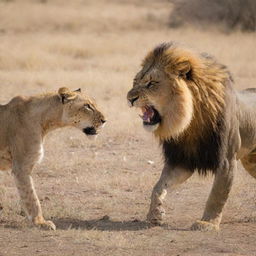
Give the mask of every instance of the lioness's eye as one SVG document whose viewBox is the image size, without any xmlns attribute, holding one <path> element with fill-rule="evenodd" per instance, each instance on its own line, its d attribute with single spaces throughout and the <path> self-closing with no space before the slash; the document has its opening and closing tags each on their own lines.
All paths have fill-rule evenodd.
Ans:
<svg viewBox="0 0 256 256">
<path fill-rule="evenodd" d="M 93 111 L 93 109 L 90 104 L 85 104 L 84 107 L 88 109 Z"/>
</svg>

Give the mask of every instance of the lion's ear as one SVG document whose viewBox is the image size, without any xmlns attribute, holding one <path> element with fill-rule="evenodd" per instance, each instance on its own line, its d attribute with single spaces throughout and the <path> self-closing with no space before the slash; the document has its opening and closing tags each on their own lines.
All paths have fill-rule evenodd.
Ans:
<svg viewBox="0 0 256 256">
<path fill-rule="evenodd" d="M 181 77 L 185 78 L 189 80 L 191 79 L 191 65 L 189 61 L 182 61 L 184 62 L 180 62 L 175 65 L 174 69 L 176 74 Z"/>
<path fill-rule="evenodd" d="M 75 99 L 77 97 L 77 93 L 75 92 L 70 91 L 69 89 L 65 87 L 61 87 L 60 89 L 59 87 L 58 94 L 60 99 L 63 104 L 64 104 L 70 101 Z"/>
</svg>

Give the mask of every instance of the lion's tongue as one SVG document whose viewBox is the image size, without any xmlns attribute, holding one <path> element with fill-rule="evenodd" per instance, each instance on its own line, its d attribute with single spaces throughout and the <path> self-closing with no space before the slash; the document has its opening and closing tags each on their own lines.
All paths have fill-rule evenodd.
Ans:
<svg viewBox="0 0 256 256">
<path fill-rule="evenodd" d="M 153 117 L 154 113 L 153 109 L 149 107 L 144 108 L 142 109 L 143 115 L 141 116 L 142 120 L 146 122 L 150 122 L 150 119 Z"/>
</svg>

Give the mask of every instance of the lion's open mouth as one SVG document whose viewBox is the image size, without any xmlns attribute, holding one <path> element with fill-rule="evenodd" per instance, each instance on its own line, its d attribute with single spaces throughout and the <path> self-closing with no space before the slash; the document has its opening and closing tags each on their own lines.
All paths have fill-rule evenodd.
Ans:
<svg viewBox="0 0 256 256">
<path fill-rule="evenodd" d="M 142 118 L 144 126 L 145 125 L 155 125 L 161 122 L 161 117 L 158 111 L 152 106 L 146 106 L 141 108 L 142 112 L 143 115 L 139 116 Z"/>
</svg>

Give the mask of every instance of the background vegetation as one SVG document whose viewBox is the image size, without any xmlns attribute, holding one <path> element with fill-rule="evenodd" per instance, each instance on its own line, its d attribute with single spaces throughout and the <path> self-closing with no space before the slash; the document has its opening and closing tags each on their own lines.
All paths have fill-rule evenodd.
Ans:
<svg viewBox="0 0 256 256">
<path fill-rule="evenodd" d="M 171 0 L 174 6 L 171 13 L 170 18 L 170 26 L 175 27 L 180 26 L 186 24 L 192 24 L 196 26 L 200 26 L 205 28 L 209 25 L 214 26 L 224 26 L 229 29 L 240 29 L 244 31 L 256 31 L 256 0 L 188 0 Z"/>
</svg>

